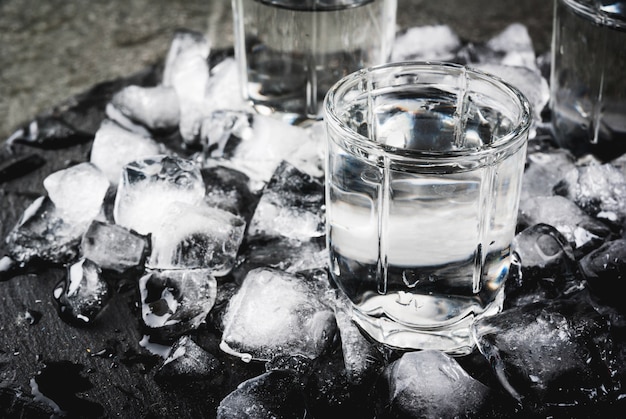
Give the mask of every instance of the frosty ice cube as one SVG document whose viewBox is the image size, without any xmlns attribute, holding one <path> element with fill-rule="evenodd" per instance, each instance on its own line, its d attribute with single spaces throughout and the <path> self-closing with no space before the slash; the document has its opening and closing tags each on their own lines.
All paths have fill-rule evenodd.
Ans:
<svg viewBox="0 0 626 419">
<path fill-rule="evenodd" d="M 161 340 L 171 342 L 186 333 L 199 327 L 204 321 L 215 302 L 217 290 L 217 283 L 210 270 L 202 269 L 184 270 L 179 269 L 175 270 L 149 270 L 139 281 L 142 320 L 152 336 Z"/>
<path fill-rule="evenodd" d="M 114 216 L 116 223 L 141 234 L 147 234 L 159 227 L 166 212 L 168 203 L 179 202 L 195 205 L 203 201 L 205 194 L 205 186 L 199 169 L 193 161 L 173 156 L 160 155 L 141 160 L 133 161 L 125 166 L 115 199 Z"/>
<path fill-rule="evenodd" d="M 249 236 L 275 237 L 280 236 L 302 240 L 323 236 L 325 232 L 325 226 L 323 209 L 324 201 L 324 187 L 321 182 L 287 162 L 283 161 L 278 167 L 264 189 L 249 226 L 248 231 Z"/>
<path fill-rule="evenodd" d="M 154 131 L 165 130 L 169 130 L 177 127 L 180 120 L 180 107 L 176 91 L 171 87 L 161 85 L 149 87 L 130 85 L 117 92 L 112 98 L 110 104 L 125 117 L 128 118 L 131 122 L 138 123 Z M 107 108 L 107 116 L 113 117 L 110 113 L 110 108 Z"/>
<path fill-rule="evenodd" d="M 571 169 L 555 187 L 555 193 L 566 197 L 574 202 L 588 214 L 618 225 L 626 218 L 626 176 L 619 170 L 611 164 L 592 164 Z"/>
<path fill-rule="evenodd" d="M 531 198 L 520 202 L 520 209 L 518 223 L 526 227 L 542 223 L 554 226 L 569 242 L 578 254 L 583 254 L 600 245 L 612 234 L 608 226 L 586 214 L 573 202 L 562 196 L 541 196 L 535 198 Z"/>
<path fill-rule="evenodd" d="M 93 221 L 83 236 L 81 242 L 81 255 L 97 264 L 103 269 L 121 273 L 137 268 L 142 268 L 146 259 L 149 247 L 149 243 L 147 238 L 129 230 L 121 226 L 100 221 Z"/>
<path fill-rule="evenodd" d="M 220 109 L 253 111 L 251 105 L 242 97 L 237 63 L 234 57 L 228 57 L 210 69 L 210 76 L 207 88 L 207 101 L 208 109 L 215 110 Z"/>
<path fill-rule="evenodd" d="M 491 390 L 479 381 L 470 376 L 453 357 L 442 352 L 433 350 L 422 350 L 403 354 L 399 359 L 388 366 L 383 373 L 384 382 L 388 391 L 387 396 L 383 402 L 386 408 L 383 413 L 384 417 L 481 417 L 482 411 L 490 400 Z"/>
<path fill-rule="evenodd" d="M 554 187 L 564 176 L 569 171 L 575 168 L 575 158 L 568 150 L 559 148 L 552 148 L 552 149 L 529 153 L 527 156 L 527 163 L 522 181 L 522 190 L 521 201 L 534 197 L 543 196 L 552 196 Z"/>
<path fill-rule="evenodd" d="M 616 306 L 623 306 L 623 294 L 615 291 L 623 289 L 623 285 L 626 280 L 626 239 L 619 239 L 606 242 L 603 245 L 581 258 L 579 262 L 581 270 L 593 293 L 601 297 L 605 301 Z"/>
<path fill-rule="evenodd" d="M 434 25 L 408 28 L 405 32 L 397 34 L 393 45 L 391 61 L 396 62 L 401 61 L 418 60 L 416 61 L 430 60 L 449 61 L 453 59 L 457 50 L 461 47 L 461 42 L 457 34 L 448 25 Z"/>
<path fill-rule="evenodd" d="M 506 296 L 505 301 L 505 306 L 519 305 L 532 302 L 555 298 L 582 289 L 584 284 L 578 279 L 578 273 L 573 249 L 567 240 L 555 227 L 544 224 L 538 224 L 525 229 L 516 235 L 512 247 L 520 259 L 521 269 L 521 276 L 511 275 L 507 281 L 505 292 Z"/>
<path fill-rule="evenodd" d="M 124 166 L 132 161 L 155 155 L 161 154 L 161 147 L 151 138 L 128 131 L 111 121 L 105 119 L 101 124 L 95 135 L 90 156 L 90 162 L 100 169 L 107 177 L 111 184 L 117 185 L 122 175 L 122 171 Z"/>
<path fill-rule="evenodd" d="M 202 33 L 195 31 L 183 29 L 179 29 L 175 31 L 165 61 L 162 79 L 162 85 L 167 86 L 171 86 L 173 82 L 171 77 L 174 77 L 175 65 L 181 54 L 186 53 L 193 53 L 207 59 L 210 51 L 210 45 L 207 38 Z"/>
<path fill-rule="evenodd" d="M 59 214 L 69 222 L 76 222 L 80 223 L 89 222 L 100 214 L 104 200 L 110 185 L 106 176 L 93 164 L 87 162 L 75 165 L 48 175 L 43 181 L 44 187 Z"/>
<path fill-rule="evenodd" d="M 321 144 L 317 136 L 311 136 L 308 130 L 271 117 L 243 111 L 218 110 L 213 112 L 203 121 L 202 130 L 202 137 L 206 150 L 206 158 L 219 159 L 220 163 L 237 169 L 248 175 L 251 181 L 251 189 L 258 192 L 274 173 L 276 169 L 283 160 L 290 162 L 301 170 L 312 175 L 319 173 L 319 168 L 321 164 L 320 152 Z"/>
<path fill-rule="evenodd" d="M 92 261 L 83 258 L 69 266 L 66 278 L 64 282 L 58 285 L 54 292 L 55 299 L 58 303 L 61 317 L 65 320 L 73 323 L 84 324 L 92 323 L 106 306 L 112 294 L 109 286 L 102 276 L 102 272 L 99 266 Z"/>
<path fill-rule="evenodd" d="M 224 317 L 224 330 L 220 347 L 224 352 L 240 357 L 245 361 L 256 360 L 268 360 L 279 355 L 300 355 L 312 358 L 319 356 L 329 343 L 335 329 L 334 316 L 332 311 L 324 301 L 324 294 L 329 286 L 325 282 L 306 279 L 302 276 L 290 274 L 269 268 L 259 268 L 248 273 L 241 287 L 230 301 Z"/>
<path fill-rule="evenodd" d="M 263 238 L 255 239 L 248 237 L 238 253 L 236 267 L 232 273 L 236 280 L 242 280 L 249 271 L 261 267 L 272 267 L 286 272 L 293 273 L 317 269 L 325 269 L 328 264 L 328 256 L 324 239 L 320 238 L 309 240 L 299 240 L 282 237 L 277 237 L 270 239 Z"/>
<path fill-rule="evenodd" d="M 217 419 L 238 419 L 243 417 L 256 418 L 301 418 L 306 416 L 305 400 L 298 384 L 297 375 L 291 371 L 285 370 L 273 370 L 245 381 L 221 401 L 217 409 Z"/>
<path fill-rule="evenodd" d="M 147 266 L 156 269 L 186 269 L 203 268 L 210 269 L 213 276 L 222 276 L 228 273 L 233 267 L 236 255 L 243 238 L 246 223 L 242 218 L 226 211 L 202 205 L 191 205 L 180 202 L 174 202 L 164 205 L 159 224 L 152 228 L 151 242 L 152 249 Z"/>
<path fill-rule="evenodd" d="M 506 310 L 494 316 L 478 320 L 472 328 L 479 350 L 488 360 L 503 387 L 532 415 L 552 415 L 563 417 L 572 415 L 574 406 L 578 416 L 585 412 L 593 416 L 593 404 L 606 398 L 612 386 L 608 361 L 603 357 L 611 352 L 607 321 L 589 305 L 579 301 L 560 300 L 549 302 L 540 302 Z"/>
<path fill-rule="evenodd" d="M 193 341 L 190 336 L 183 336 L 174 343 L 171 349 L 170 353 L 159 368 L 155 375 L 155 379 L 158 383 L 179 385 L 182 384 L 195 383 L 199 381 L 220 381 L 215 378 L 221 376 L 221 372 L 222 366 L 220 361 Z"/>
<path fill-rule="evenodd" d="M 208 206 L 219 208 L 237 215 L 242 216 L 245 220 L 249 220 L 258 201 L 258 196 L 250 191 L 249 186 L 249 178 L 243 173 L 234 169 L 218 165 L 211 167 L 203 167 L 201 171 L 206 187 L 206 192 L 205 201 Z"/>
<path fill-rule="evenodd" d="M 345 295 L 341 293 L 337 293 L 333 299 L 335 303 L 334 308 L 335 317 L 341 339 L 341 345 L 345 367 L 349 381 L 354 384 L 360 384 L 369 376 L 373 376 L 378 373 L 383 364 L 381 353 L 366 339 L 352 320 L 352 305 Z"/>
<path fill-rule="evenodd" d="M 78 255 L 81 237 L 88 227 L 88 223 L 78 223 L 73 221 L 67 222 L 46 195 L 36 199 L 24 212 L 17 224 L 9 233 L 6 238 L 7 250 L 12 259 L 22 264 L 37 259 L 56 264 L 68 263 L 74 261 Z"/>
</svg>

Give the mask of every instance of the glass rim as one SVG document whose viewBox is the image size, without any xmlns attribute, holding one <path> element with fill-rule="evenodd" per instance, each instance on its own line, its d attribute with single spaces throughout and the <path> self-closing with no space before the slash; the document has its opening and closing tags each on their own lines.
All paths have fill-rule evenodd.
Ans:
<svg viewBox="0 0 626 419">
<path fill-rule="evenodd" d="M 569 8 L 576 13 L 581 14 L 598 24 L 622 30 L 626 29 L 626 16 L 624 16 L 623 11 L 613 9 L 612 7 L 615 2 L 605 4 L 599 0 L 561 0 L 565 6 Z"/>
<path fill-rule="evenodd" d="M 398 159 L 419 160 L 456 161 L 462 159 L 477 159 L 508 150 L 512 152 L 520 148 L 526 143 L 532 122 L 532 107 L 529 101 L 519 89 L 495 75 L 467 66 L 455 63 L 434 61 L 402 61 L 379 65 L 361 69 L 349 74 L 338 81 L 329 89 L 324 99 L 324 120 L 326 124 L 333 125 L 348 135 L 349 140 L 353 145 L 368 150 L 376 150 L 381 154 L 391 156 Z M 464 77 L 472 76 L 494 86 L 507 95 L 520 107 L 519 120 L 510 131 L 500 137 L 494 142 L 478 148 L 439 151 L 435 150 L 416 150 L 390 146 L 376 142 L 364 136 L 345 124 L 330 107 L 335 103 L 338 95 L 343 87 L 361 80 L 367 80 L 369 75 L 382 73 L 389 69 L 401 69 L 410 70 L 437 70 L 443 75 L 449 75 L 458 77 L 452 70 L 459 72 Z"/>
</svg>

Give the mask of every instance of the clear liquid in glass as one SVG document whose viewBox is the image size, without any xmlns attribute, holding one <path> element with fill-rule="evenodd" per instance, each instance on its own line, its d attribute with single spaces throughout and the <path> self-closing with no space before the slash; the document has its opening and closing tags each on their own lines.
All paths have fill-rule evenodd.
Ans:
<svg viewBox="0 0 626 419">
<path fill-rule="evenodd" d="M 353 302 L 356 322 L 377 341 L 401 348 L 437 349 L 463 355 L 473 349 L 468 325 L 480 316 L 494 314 L 502 308 L 503 288 L 511 261 L 511 243 L 514 236 L 525 147 L 494 161 L 469 161 L 466 165 L 402 164 L 401 160 L 351 150 L 341 142 L 341 133 L 331 131 L 327 167 L 327 217 L 331 272 L 336 283 Z M 365 101 L 355 104 L 341 119 L 366 138 L 375 134 L 376 141 L 398 148 L 435 152 L 481 148 L 510 127 L 504 115 L 470 106 L 467 118 L 460 127 L 455 95 L 431 89 L 404 97 L 392 93 L 373 98 L 374 124 L 365 120 L 368 106 Z"/>
</svg>

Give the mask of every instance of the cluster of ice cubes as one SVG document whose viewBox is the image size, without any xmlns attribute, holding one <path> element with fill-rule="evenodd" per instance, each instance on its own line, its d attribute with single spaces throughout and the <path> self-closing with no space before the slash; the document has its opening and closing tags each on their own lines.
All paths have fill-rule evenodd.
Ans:
<svg viewBox="0 0 626 419">
<path fill-rule="evenodd" d="M 210 45 L 200 33 L 177 31 L 167 56 L 161 83 L 152 87 L 128 86 L 115 94 L 107 107 L 107 117 L 96 132 L 89 160 L 52 174 L 43 182 L 47 194 L 35 200 L 6 239 L 9 255 L 0 261 L 3 272 L 40 261 L 67 267 L 67 277 L 54 291 L 63 317 L 82 325 L 99 321 L 119 277 L 132 278 L 136 284 L 145 334 L 169 348 L 154 377 L 160 383 L 203 383 L 218 394 L 217 417 L 425 417 L 575 416 L 617 411 L 625 399 L 626 365 L 624 308 L 615 287 L 623 286 L 626 246 L 626 158 L 603 163 L 590 156 L 578 158 L 554 145 L 541 116 L 550 96 L 525 26 L 514 24 L 484 44 L 464 44 L 448 26 L 415 27 L 397 35 L 393 59 L 435 59 L 461 62 L 496 74 L 520 88 L 534 104 L 535 122 L 523 184 L 518 233 L 513 249 L 518 260 L 506 286 L 505 310 L 472 326 L 478 350 L 458 359 L 437 351 L 394 351 L 371 342 L 352 322 L 351 305 L 328 280 L 324 236 L 323 133 L 318 122 L 304 129 L 255 112 L 239 95 L 233 56 L 210 66 Z M 266 369 L 237 375 L 237 366 L 223 364 L 229 356 Z"/>
</svg>

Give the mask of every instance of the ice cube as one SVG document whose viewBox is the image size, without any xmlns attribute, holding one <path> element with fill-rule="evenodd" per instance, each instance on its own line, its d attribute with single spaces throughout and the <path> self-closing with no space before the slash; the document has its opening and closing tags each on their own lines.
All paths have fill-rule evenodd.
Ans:
<svg viewBox="0 0 626 419">
<path fill-rule="evenodd" d="M 192 205 L 180 202 L 173 202 L 169 204 L 163 204 L 164 210 L 160 217 L 161 222 L 151 229 L 151 239 L 152 249 L 147 266 L 154 269 L 186 269 L 203 268 L 210 269 L 213 276 L 224 276 L 232 269 L 238 249 L 242 241 L 246 224 L 242 218 L 226 211 L 202 205 Z"/>
<path fill-rule="evenodd" d="M 353 384 L 359 384 L 365 381 L 367 377 L 376 375 L 381 369 L 383 364 L 382 355 L 363 335 L 352 319 L 352 306 L 348 298 L 343 293 L 337 293 L 333 299 L 335 303 L 334 308 L 335 317 L 341 339 L 341 345 L 345 367 L 349 381 Z"/>
<path fill-rule="evenodd" d="M 609 227 L 602 222 L 586 214 L 576 204 L 564 197 L 556 195 L 557 196 L 542 196 L 534 198 L 530 198 L 520 202 L 520 209 L 518 223 L 522 226 L 526 227 L 542 223 L 554 226 L 569 242 L 577 255 L 586 253 L 602 244 L 612 233 Z"/>
<path fill-rule="evenodd" d="M 66 169 L 60 170 L 49 175 L 43 180 L 43 185 L 56 209 L 66 221 L 82 223 L 91 221 L 99 215 L 110 184 L 106 176 L 93 164 L 87 162 L 77 164 Z"/>
<path fill-rule="evenodd" d="M 521 269 L 521 275 L 517 276 L 513 275 L 508 278 L 505 289 L 505 306 L 518 305 L 546 299 L 553 299 L 582 289 L 583 285 L 579 277 L 574 252 L 571 246 L 564 236 L 554 227 L 546 224 L 538 224 L 527 228 L 516 235 L 513 242 L 513 250 L 520 259 Z"/>
<path fill-rule="evenodd" d="M 149 243 L 148 238 L 131 231 L 121 226 L 108 223 L 96 220 L 92 222 L 82 238 L 81 243 L 81 256 L 94 262 L 103 269 L 121 273 L 138 268 L 143 269 L 149 247 Z"/>
<path fill-rule="evenodd" d="M 79 253 L 79 246 L 81 238 L 89 224 L 65 221 L 48 196 L 42 196 L 33 201 L 25 211 L 16 225 L 9 233 L 6 238 L 7 250 L 12 259 L 22 264 L 38 259 L 55 264 L 60 264 L 72 262 L 76 259 Z"/>
<path fill-rule="evenodd" d="M 110 104 L 116 110 L 120 112 L 122 116 L 128 118 L 131 122 L 138 123 L 153 131 L 166 130 L 171 130 L 178 126 L 180 119 L 180 107 L 176 91 L 171 87 L 160 85 L 149 87 L 130 85 L 113 95 Z M 107 106 L 107 116 L 114 119 L 117 113 L 113 112 L 111 108 Z"/>
<path fill-rule="evenodd" d="M 163 217 L 166 213 L 168 204 L 175 202 L 187 203 L 193 205 L 199 205 L 203 201 L 205 194 L 205 187 L 200 170 L 193 161 L 173 156 L 160 155 L 131 162 L 125 166 L 122 175 L 122 179 L 118 187 L 114 209 L 114 217 L 116 223 L 141 234 L 146 234 L 150 233 L 161 225 Z"/>
<path fill-rule="evenodd" d="M 201 171 L 206 188 L 206 192 L 205 201 L 207 205 L 225 210 L 249 220 L 258 202 L 258 194 L 253 194 L 249 187 L 249 178 L 243 173 L 234 169 L 217 165 L 217 166 L 201 168 Z"/>
<path fill-rule="evenodd" d="M 567 417 L 577 411 L 577 415 L 593 416 L 595 403 L 604 400 L 612 386 L 608 363 L 604 356 L 611 352 L 607 321 L 589 305 L 581 301 L 559 300 L 548 302 L 539 302 L 506 310 L 496 315 L 478 320 L 473 324 L 473 331 L 479 350 L 488 360 L 503 387 L 522 404 L 528 415 Z"/>
<path fill-rule="evenodd" d="M 303 276 L 295 275 L 269 268 L 258 268 L 248 273 L 241 287 L 230 301 L 224 317 L 224 330 L 220 347 L 224 352 L 241 357 L 243 361 L 258 360 L 268 360 L 279 355 L 301 355 L 314 359 L 326 349 L 335 331 L 334 314 L 324 300 L 324 295 L 329 285 L 323 281 L 307 279 Z"/>
<path fill-rule="evenodd" d="M 454 57 L 456 52 L 461 46 L 461 42 L 457 34 L 448 25 L 433 25 L 429 26 L 412 27 L 401 33 L 397 34 L 393 45 L 391 61 L 428 60 L 451 61 Z"/>
<path fill-rule="evenodd" d="M 321 160 L 320 152 L 322 145 L 318 136 L 312 136 L 308 129 L 291 125 L 279 119 L 243 111 L 218 110 L 213 112 L 203 121 L 202 136 L 206 150 L 205 155 L 206 159 L 217 159 L 220 163 L 244 172 L 250 179 L 252 192 L 259 191 L 270 179 L 281 162 L 286 160 L 304 172 L 314 176 L 320 174 Z"/>
<path fill-rule="evenodd" d="M 207 59 L 210 52 L 210 45 L 208 40 L 204 34 L 199 32 L 185 29 L 179 29 L 175 31 L 165 61 L 163 75 L 161 84 L 165 86 L 172 86 L 177 61 L 182 53 L 191 53 Z"/>
<path fill-rule="evenodd" d="M 238 419 L 243 417 L 252 418 L 302 418 L 306 416 L 305 400 L 298 384 L 298 376 L 294 372 L 286 370 L 273 370 L 245 381 L 221 401 L 217 409 L 217 419 Z"/>
<path fill-rule="evenodd" d="M 110 299 L 112 294 L 109 286 L 102 276 L 102 272 L 99 266 L 94 262 L 87 259 L 81 259 L 68 267 L 66 279 L 54 289 L 54 298 L 58 302 L 60 315 L 65 320 L 69 322 L 83 325 L 92 323 L 106 306 Z"/>
<path fill-rule="evenodd" d="M 152 337 L 165 341 L 174 341 L 187 332 L 197 329 L 204 321 L 215 302 L 217 291 L 217 282 L 208 269 L 194 269 L 188 270 L 178 269 L 176 270 L 148 270 L 139 282 L 142 318 Z"/>
<path fill-rule="evenodd" d="M 272 267 L 290 273 L 295 273 L 318 269 L 325 269 L 328 264 L 328 254 L 326 250 L 325 242 L 323 238 L 308 240 L 298 240 L 282 237 L 277 237 L 270 239 L 261 238 L 257 239 L 247 237 L 238 254 L 236 266 L 232 273 L 236 280 L 241 281 L 249 271 L 261 267 Z"/>
<path fill-rule="evenodd" d="M 482 412 L 490 400 L 491 390 L 479 381 L 470 376 L 459 364 L 454 358 L 442 352 L 434 350 L 425 350 L 405 353 L 385 369 L 382 376 L 388 390 L 387 397 L 382 401 L 386 409 L 382 412 L 384 417 L 422 417 L 426 418 L 437 417 L 481 417 Z"/>
<path fill-rule="evenodd" d="M 614 224 L 620 225 L 626 218 L 626 176 L 619 170 L 611 164 L 592 164 L 576 167 L 565 174 L 564 178 L 555 186 L 555 193 L 566 197 L 574 202 L 588 214 Z"/>
<path fill-rule="evenodd" d="M 228 57 L 210 69 L 210 76 L 207 89 L 207 110 L 216 110 L 220 109 L 227 110 L 242 110 L 252 112 L 253 110 L 250 104 L 243 97 L 241 93 L 238 65 L 234 57 Z"/>
<path fill-rule="evenodd" d="M 527 156 L 527 162 L 522 181 L 522 189 L 521 202 L 534 197 L 545 196 L 552 196 L 554 187 L 563 177 L 569 171 L 575 168 L 575 161 L 574 157 L 568 150 L 559 148 L 552 148 L 552 149 L 535 152 L 529 152 Z"/>
<path fill-rule="evenodd" d="M 155 380 L 161 384 L 182 385 L 207 381 L 211 381 L 215 385 L 219 384 L 221 376 L 222 365 L 220 361 L 193 341 L 190 336 L 182 336 L 174 343 L 169 354 L 163 362 L 155 374 Z"/>
<path fill-rule="evenodd" d="M 122 175 L 123 167 L 130 162 L 151 156 L 158 155 L 162 153 L 161 147 L 152 138 L 133 133 L 124 129 L 112 121 L 105 119 L 101 124 L 95 135 L 90 156 L 90 162 L 92 163 L 102 171 L 113 185 L 117 185 Z"/>
<path fill-rule="evenodd" d="M 603 301 L 607 302 L 613 305 L 623 307 L 623 296 L 621 292 L 616 292 L 616 290 L 621 290 L 626 280 L 626 239 L 619 239 L 606 242 L 603 245 L 581 258 L 579 264 L 582 272 L 594 294 L 602 297 Z"/>
<path fill-rule="evenodd" d="M 265 187 L 250 223 L 248 230 L 248 236 L 275 237 L 280 236 L 302 240 L 325 235 L 324 208 L 324 187 L 321 182 L 287 162 L 283 161 L 278 167 Z"/>
<path fill-rule="evenodd" d="M 207 100 L 207 92 L 210 74 L 207 59 L 193 50 L 181 52 L 172 66 L 171 80 L 172 86 L 177 95 L 180 108 L 180 113 L 179 130 L 182 138 L 186 143 L 191 145 L 198 144 L 200 137 L 201 124 L 203 119 L 208 115 L 209 110 L 206 104 Z"/>
</svg>

